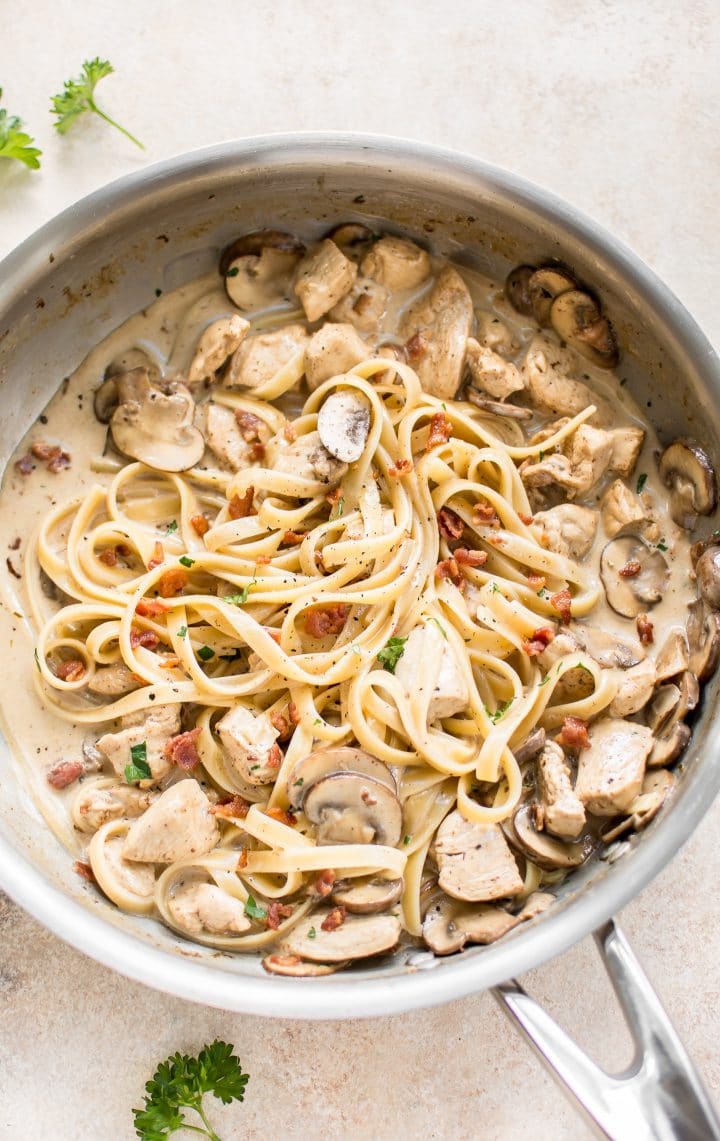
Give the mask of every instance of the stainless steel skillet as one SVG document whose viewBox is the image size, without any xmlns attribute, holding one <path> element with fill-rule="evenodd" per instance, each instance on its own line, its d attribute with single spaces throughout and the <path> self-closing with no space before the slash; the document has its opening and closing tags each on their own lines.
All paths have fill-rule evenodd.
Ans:
<svg viewBox="0 0 720 1141">
<path fill-rule="evenodd" d="M 715 458 L 720 454 L 720 364 L 704 336 L 676 299 L 634 254 L 564 203 L 517 178 L 462 155 L 387 138 L 335 135 L 277 136 L 232 143 L 169 160 L 112 184 L 61 214 L 13 252 L 0 266 L 0 453 L 5 459 L 59 384 L 97 340 L 154 297 L 156 288 L 169 289 L 214 264 L 217 249 L 238 233 L 270 224 L 317 235 L 338 220 L 380 220 L 500 279 L 512 264 L 560 258 L 600 292 L 623 346 L 623 376 L 664 439 L 683 433 L 698 437 Z M 720 767 L 708 762 L 717 754 L 720 734 L 712 684 L 706 691 L 677 795 L 667 810 L 611 862 L 590 861 L 563 887 L 557 907 L 497 944 L 441 960 L 406 952 L 352 973 L 314 980 L 268 978 L 255 959 L 234 958 L 184 942 L 152 922 L 120 913 L 85 889 L 25 790 L 21 771 L 4 742 L 0 743 L 0 886 L 61 938 L 134 979 L 185 998 L 240 1012 L 302 1018 L 368 1017 L 441 1003 L 489 987 L 583 1108 L 599 1133 L 615 1138 L 720 1138 L 719 1121 L 663 1011 L 611 917 L 661 869 L 696 826 L 720 786 Z M 593 930 L 637 1042 L 637 1058 L 626 1075 L 610 1077 L 594 1066 L 510 978 L 551 958 Z"/>
</svg>

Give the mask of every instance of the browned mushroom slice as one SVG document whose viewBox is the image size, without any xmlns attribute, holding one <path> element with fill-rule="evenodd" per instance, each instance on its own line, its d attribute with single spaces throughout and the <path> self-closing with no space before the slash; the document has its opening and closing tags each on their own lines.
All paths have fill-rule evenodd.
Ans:
<svg viewBox="0 0 720 1141">
<path fill-rule="evenodd" d="M 387 785 L 362 774 L 351 772 L 335 772 L 314 783 L 303 799 L 303 810 L 310 821 L 317 825 L 317 844 L 367 844 L 376 843 L 395 847 L 399 841 L 402 827 L 402 809 L 397 796 Z"/>
<path fill-rule="evenodd" d="M 574 842 L 564 842 L 538 830 L 535 825 L 532 805 L 524 804 L 517 810 L 512 818 L 503 822 L 502 828 L 510 843 L 541 868 L 545 870 L 565 869 L 580 866 L 589 856 L 593 846 L 592 840 L 588 835 Z"/>
<path fill-rule="evenodd" d="M 703 449 L 691 439 L 678 439 L 669 445 L 662 454 L 659 464 L 659 473 L 664 484 L 670 491 L 669 499 L 671 516 L 678 525 L 689 530 L 694 526 L 698 515 L 708 515 L 714 510 L 717 500 L 716 478 L 711 460 Z"/>
<path fill-rule="evenodd" d="M 521 922 L 529 921 L 546 910 L 556 902 L 555 896 L 547 892 L 538 891 L 530 894 L 520 910 L 516 914 L 515 918 Z"/>
<path fill-rule="evenodd" d="M 673 762 L 680 756 L 689 743 L 691 736 L 691 731 L 689 726 L 683 722 L 674 723 L 668 733 L 655 741 L 647 762 L 648 768 L 660 768 Z"/>
<path fill-rule="evenodd" d="M 266 248 L 273 249 L 299 257 L 305 252 L 305 245 L 295 236 L 286 232 L 268 229 L 251 232 L 240 237 L 226 247 L 221 254 L 219 265 L 219 272 L 221 276 L 225 276 L 233 262 L 240 257 L 251 256 L 259 257 Z"/>
<path fill-rule="evenodd" d="M 625 617 L 634 618 L 659 602 L 667 586 L 669 575 L 669 567 L 661 552 L 650 548 L 637 536 L 627 535 L 611 540 L 603 549 L 600 561 L 600 573 L 609 605 L 618 613 Z"/>
<path fill-rule="evenodd" d="M 118 404 L 110 420 L 111 433 L 115 445 L 123 454 L 160 470 L 177 472 L 189 469 L 199 462 L 204 452 L 205 442 L 202 433 L 193 425 L 195 405 L 189 390 L 180 382 L 166 382 L 162 389 L 151 384 L 145 369 L 136 369 L 115 378 Z"/>
<path fill-rule="evenodd" d="M 530 420 L 534 414 L 531 409 L 490 399 L 483 393 L 472 385 L 468 384 L 465 390 L 465 398 L 472 404 L 486 412 L 516 420 Z"/>
<path fill-rule="evenodd" d="M 701 598 L 688 605 L 689 613 L 686 627 L 690 657 L 689 662 L 689 669 L 701 682 L 706 681 L 716 670 L 720 656 L 720 614 L 708 607 Z"/>
<path fill-rule="evenodd" d="M 521 265 L 511 270 L 507 276 L 504 287 L 505 294 L 513 307 L 516 311 L 526 316 L 533 316 L 533 308 L 529 285 L 530 280 L 535 272 L 535 268 L 528 265 Z"/>
<path fill-rule="evenodd" d="M 304 918 L 283 938 L 278 952 L 284 955 L 295 955 L 302 959 L 323 963 L 339 963 L 350 960 L 361 959 L 388 952 L 395 948 L 400 938 L 401 926 L 399 918 L 393 915 L 349 915 L 338 925 L 329 930 L 322 927 L 332 912 L 326 908 L 317 910 Z"/>
<path fill-rule="evenodd" d="M 368 227 L 361 223 L 353 222 L 337 224 L 323 236 L 334 242 L 346 257 L 358 263 L 362 260 L 368 249 L 377 237 Z"/>
<path fill-rule="evenodd" d="M 710 546 L 702 553 L 695 564 L 695 570 L 699 594 L 708 605 L 716 609 L 720 609 L 720 547 Z"/>
<path fill-rule="evenodd" d="M 598 367 L 610 369 L 618 363 L 619 353 L 613 329 L 608 319 L 604 317 L 597 302 L 588 294 L 579 290 L 570 290 L 559 295 L 552 303 L 549 316 L 551 325 L 561 339 Z"/>
<path fill-rule="evenodd" d="M 342 906 L 349 912 L 355 914 L 373 914 L 385 911 L 399 901 L 403 888 L 403 879 L 384 880 L 376 878 L 342 881 L 335 883 L 331 896 L 332 902 Z"/>
<path fill-rule="evenodd" d="M 522 764 L 536 755 L 545 746 L 546 734 L 544 728 L 537 728 L 531 732 L 527 738 L 517 746 L 512 746 L 513 753 L 518 764 Z"/>
<path fill-rule="evenodd" d="M 468 943 L 489 944 L 502 937 L 519 922 L 518 918 L 499 906 L 484 904 L 466 904 L 445 896 L 431 905 L 424 918 L 422 934 L 427 945 L 436 955 L 443 956 L 460 950 Z"/>
<path fill-rule="evenodd" d="M 568 291 L 576 290 L 578 282 L 565 270 L 556 266 L 544 266 L 534 271 L 530 277 L 527 285 L 533 314 L 540 325 L 546 327 L 550 324 L 550 313 L 553 303 L 557 297 Z"/>
<path fill-rule="evenodd" d="M 318 977 L 332 974 L 346 966 L 348 961 L 342 961 L 324 964 L 307 961 L 294 954 L 271 954 L 264 957 L 262 961 L 262 966 L 268 973 L 291 977 Z"/>
<path fill-rule="evenodd" d="M 664 768 L 652 773 L 648 773 L 644 779 L 641 791 L 630 806 L 628 817 L 601 833 L 602 840 L 606 843 L 610 843 L 626 832 L 632 829 L 641 832 L 655 817 L 666 802 L 675 785 L 675 777 Z"/>
<path fill-rule="evenodd" d="M 663 682 L 675 677 L 689 668 L 689 650 L 685 632 L 681 630 L 674 630 L 669 633 L 657 655 L 656 662 L 656 682 Z"/>
<path fill-rule="evenodd" d="M 370 428 L 370 409 L 367 399 L 353 389 L 334 393 L 325 400 L 318 413 L 317 428 L 322 443 L 333 456 L 345 462 L 356 462 L 365 450 Z"/>
<path fill-rule="evenodd" d="M 442 896 L 428 908 L 423 921 L 422 934 L 427 947 L 439 956 L 443 956 L 455 953 L 463 948 L 468 940 L 465 932 L 454 924 L 453 919 L 459 905 L 457 901 L 446 896 Z"/>
<path fill-rule="evenodd" d="M 351 772 L 369 777 L 386 785 L 392 792 L 396 792 L 396 783 L 390 771 L 382 761 L 361 749 L 347 746 L 325 748 L 316 750 L 302 758 L 295 764 L 288 782 L 288 794 L 291 806 L 296 809 L 301 808 L 305 796 L 315 783 L 333 773 Z"/>
<path fill-rule="evenodd" d="M 655 737 L 652 750 L 647 761 L 648 767 L 656 768 L 670 763 L 676 759 L 688 744 L 692 732 L 683 720 L 696 706 L 699 699 L 699 684 L 694 674 L 686 670 L 677 680 L 676 684 L 670 683 L 659 687 L 645 714 L 645 720 Z"/>
<path fill-rule="evenodd" d="M 147 352 L 137 347 L 133 347 L 113 358 L 105 370 L 102 384 L 96 390 L 94 396 L 94 414 L 101 423 L 109 423 L 113 413 L 118 404 L 117 379 L 120 375 L 140 369 L 144 370 L 151 384 L 158 384 L 161 376 L 159 368 L 151 359 Z"/>
</svg>

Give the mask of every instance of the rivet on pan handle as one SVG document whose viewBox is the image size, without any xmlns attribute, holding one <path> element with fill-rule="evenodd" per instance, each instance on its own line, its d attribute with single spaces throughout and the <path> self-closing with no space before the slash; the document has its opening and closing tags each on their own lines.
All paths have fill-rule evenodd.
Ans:
<svg viewBox="0 0 720 1141">
<path fill-rule="evenodd" d="M 537 1052 L 544 1064 L 598 1135 L 616 1141 L 712 1141 L 720 1138 L 720 1120 L 686 1051 L 652 987 L 621 931 L 612 920 L 594 933 L 599 951 L 624 1013 L 636 1049 L 628 1070 L 612 1076 L 592 1061 L 514 979 L 494 989 L 494 997 Z"/>
</svg>

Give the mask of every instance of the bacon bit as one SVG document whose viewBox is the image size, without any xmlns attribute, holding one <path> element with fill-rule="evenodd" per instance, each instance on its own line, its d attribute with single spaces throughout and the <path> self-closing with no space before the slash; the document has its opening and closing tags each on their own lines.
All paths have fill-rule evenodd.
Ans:
<svg viewBox="0 0 720 1141">
<path fill-rule="evenodd" d="M 71 682 L 79 680 L 85 674 L 85 663 L 80 659 L 69 659 L 60 662 L 55 669 L 56 676 L 62 680 Z"/>
<path fill-rule="evenodd" d="M 88 882 L 93 883 L 97 882 L 91 866 L 87 863 L 80 861 L 75 861 L 73 865 L 73 871 Z"/>
<path fill-rule="evenodd" d="M 480 500 L 475 503 L 472 510 L 473 523 L 480 525 L 497 527 L 501 524 L 495 509 L 490 503 L 484 500 Z"/>
<path fill-rule="evenodd" d="M 271 818 L 290 827 L 294 826 L 297 822 L 295 815 L 289 810 L 283 809 L 276 807 L 265 810 L 265 814 Z"/>
<path fill-rule="evenodd" d="M 306 610 L 304 614 L 304 620 L 306 632 L 313 637 L 320 638 L 327 635 L 340 633 L 346 623 L 349 612 L 349 605 L 341 603 L 329 603 Z"/>
<path fill-rule="evenodd" d="M 159 639 L 156 633 L 150 630 L 142 630 L 135 626 L 131 626 L 130 635 L 130 644 L 133 649 L 142 646 L 151 650 L 156 649 L 159 644 Z"/>
<path fill-rule="evenodd" d="M 626 578 L 634 577 L 639 574 L 642 568 L 640 562 L 636 559 L 628 561 L 625 565 L 619 568 L 618 573 L 621 577 Z"/>
<path fill-rule="evenodd" d="M 236 409 L 235 416 L 237 423 L 244 440 L 249 443 L 261 439 L 261 432 L 265 425 L 263 420 L 253 413 Z"/>
<path fill-rule="evenodd" d="M 245 869 L 247 867 L 248 859 L 248 854 L 247 849 L 243 848 L 241 851 L 236 867 L 236 870 L 240 871 Z"/>
<path fill-rule="evenodd" d="M 344 922 L 346 917 L 346 910 L 344 906 L 338 905 L 331 910 L 321 924 L 321 929 L 329 932 L 333 931 L 340 927 Z"/>
<path fill-rule="evenodd" d="M 289 918 L 293 913 L 293 908 L 289 905 L 280 903 L 277 901 L 272 901 L 268 907 L 268 912 L 266 920 L 267 927 L 272 930 L 278 930 L 282 919 Z"/>
<path fill-rule="evenodd" d="M 204 514 L 198 514 L 190 518 L 190 522 L 197 535 L 201 537 L 205 535 L 210 528 L 210 523 Z"/>
<path fill-rule="evenodd" d="M 437 516 L 439 530 L 442 536 L 448 540 L 457 540 L 462 536 L 464 529 L 464 522 L 451 508 L 443 507 L 439 512 Z"/>
<path fill-rule="evenodd" d="M 560 616 L 562 624 L 568 624 L 571 619 L 571 596 L 569 590 L 566 588 L 550 596 L 550 603 Z"/>
<path fill-rule="evenodd" d="M 641 644 L 646 645 L 651 645 L 654 641 L 654 625 L 648 618 L 647 614 L 643 613 L 636 617 L 636 626 Z"/>
<path fill-rule="evenodd" d="M 444 412 L 437 412 L 432 416 L 428 438 L 425 450 L 427 452 L 437 446 L 447 443 L 452 433 L 452 422 L 445 416 Z"/>
<path fill-rule="evenodd" d="M 297 440 L 297 431 L 295 427 L 292 423 L 287 423 L 283 429 L 283 435 L 287 442 L 292 443 Z"/>
<path fill-rule="evenodd" d="M 562 731 L 554 738 L 559 745 L 574 749 L 585 749 L 591 746 L 588 734 L 588 722 L 580 718 L 572 716 L 564 717 Z"/>
<path fill-rule="evenodd" d="M 273 744 L 269 750 L 266 763 L 267 763 L 268 767 L 275 768 L 279 768 L 283 758 L 282 752 L 277 744 Z"/>
<path fill-rule="evenodd" d="M 170 738 L 166 743 L 163 750 L 165 757 L 182 770 L 190 771 L 200 763 L 201 759 L 197 751 L 196 743 L 201 731 L 200 726 Z"/>
<path fill-rule="evenodd" d="M 6 556 L 6 565 L 8 570 L 11 575 L 17 579 L 21 579 L 21 574 L 15 569 L 9 556 Z"/>
<path fill-rule="evenodd" d="M 313 892 L 320 897 L 326 897 L 332 892 L 336 877 L 335 871 L 329 869 L 322 872 L 320 876 L 315 883 L 313 887 Z"/>
<path fill-rule="evenodd" d="M 246 817 L 251 805 L 242 796 L 236 795 L 232 797 L 225 799 L 210 807 L 211 814 L 224 818 L 234 818 L 243 819 Z M 247 855 L 245 855 L 245 862 L 247 862 Z"/>
<path fill-rule="evenodd" d="M 338 487 L 324 496 L 326 501 L 333 509 L 337 506 L 342 496 L 342 489 Z"/>
<path fill-rule="evenodd" d="M 161 668 L 166 669 L 170 669 L 178 667 L 180 663 L 180 659 L 174 655 L 166 655 L 161 663 Z"/>
<path fill-rule="evenodd" d="M 281 631 L 275 628 L 263 626 L 263 630 L 279 645 L 281 641 Z"/>
<path fill-rule="evenodd" d="M 304 533 L 298 533 L 292 530 L 286 530 L 281 539 L 281 545 L 290 546 L 298 545 L 303 542 L 305 535 Z"/>
<path fill-rule="evenodd" d="M 142 617 L 155 617 L 166 612 L 168 607 L 158 599 L 143 599 L 139 600 L 136 606 L 136 613 Z"/>
<path fill-rule="evenodd" d="M 135 672 L 131 672 L 130 678 L 139 685 L 143 686 L 147 684 L 147 680 L 139 674 Z"/>
<path fill-rule="evenodd" d="M 462 579 L 457 561 L 453 556 L 438 563 L 435 569 L 435 575 L 442 580 L 450 579 L 457 587 Z"/>
<path fill-rule="evenodd" d="M 270 714 L 270 722 L 279 734 L 281 739 L 286 740 L 290 735 L 291 729 L 289 720 L 281 711 L 277 710 Z"/>
<path fill-rule="evenodd" d="M 108 566 L 112 567 L 116 565 L 118 560 L 117 550 L 113 548 L 105 548 L 98 556 L 99 561 Z"/>
<path fill-rule="evenodd" d="M 301 718 L 296 705 L 293 701 L 290 701 L 288 705 L 288 716 L 292 725 L 296 726 L 300 724 Z"/>
<path fill-rule="evenodd" d="M 16 551 L 20 548 L 21 544 L 21 539 L 18 535 L 13 542 L 9 544 L 9 549 L 12 551 Z"/>
<path fill-rule="evenodd" d="M 271 557 L 267 555 L 258 555 L 255 560 L 257 565 L 268 565 L 271 561 Z"/>
<path fill-rule="evenodd" d="M 533 657 L 537 656 L 542 653 L 547 646 L 555 638 L 555 630 L 551 627 L 542 627 L 535 630 L 532 635 L 531 639 L 523 639 L 522 644 L 522 649 L 528 656 Z"/>
<path fill-rule="evenodd" d="M 460 566 L 479 567 L 483 566 L 486 562 L 488 557 L 487 552 L 459 547 L 454 550 L 453 554 L 455 559 Z"/>
<path fill-rule="evenodd" d="M 64 761 L 59 763 L 47 772 L 47 781 L 54 788 L 59 790 L 64 789 L 76 781 L 85 769 L 82 761 Z"/>
<path fill-rule="evenodd" d="M 518 517 L 523 524 L 527 526 L 531 525 L 533 522 L 533 516 L 523 513 L 518 512 Z"/>
<path fill-rule="evenodd" d="M 404 354 L 407 360 L 410 364 L 414 364 L 420 361 L 428 350 L 430 343 L 428 338 L 423 331 L 419 331 L 410 338 L 404 345 Z"/>
<path fill-rule="evenodd" d="M 264 459 L 266 452 L 265 444 L 259 443 L 255 443 L 251 445 L 250 453 L 251 451 L 251 459 L 258 462 Z"/>
<path fill-rule="evenodd" d="M 47 469 L 50 473 L 56 474 L 62 470 L 70 467 L 71 463 L 71 455 L 58 447 L 57 454 L 52 457 L 46 465 Z"/>
<path fill-rule="evenodd" d="M 257 513 L 253 505 L 254 491 L 254 487 L 250 486 L 242 497 L 235 495 L 231 498 L 228 508 L 230 519 L 234 520 L 247 517 Z"/>
<path fill-rule="evenodd" d="M 546 577 L 544 576 L 533 573 L 529 573 L 527 576 L 527 583 L 529 587 L 535 591 L 543 590 L 546 582 Z"/>
<path fill-rule="evenodd" d="M 37 441 L 31 445 L 30 451 L 35 458 L 45 463 L 48 471 L 54 473 L 70 466 L 71 459 L 70 455 L 57 445 L 50 445 L 41 441 Z"/>
<path fill-rule="evenodd" d="M 188 580 L 187 572 L 181 567 L 173 567 L 161 575 L 157 583 L 157 588 L 160 595 L 164 598 L 174 597 L 180 594 L 187 584 Z"/>
<path fill-rule="evenodd" d="M 31 453 L 27 453 L 16 461 L 14 465 L 15 469 L 21 474 L 25 476 L 30 474 L 35 470 L 35 466 Z"/>
<path fill-rule="evenodd" d="M 388 475 L 393 478 L 402 478 L 413 471 L 413 465 L 411 461 L 407 459 L 400 459 L 388 468 Z"/>
<path fill-rule="evenodd" d="M 147 565 L 147 570 L 153 570 L 164 562 L 165 555 L 163 546 L 160 541 L 156 541 L 154 548 L 153 554 Z"/>
<path fill-rule="evenodd" d="M 299 956 L 291 954 L 287 955 L 272 954 L 263 959 L 263 964 L 266 962 L 280 969 L 287 968 L 292 968 L 297 966 L 303 962 Z"/>
</svg>

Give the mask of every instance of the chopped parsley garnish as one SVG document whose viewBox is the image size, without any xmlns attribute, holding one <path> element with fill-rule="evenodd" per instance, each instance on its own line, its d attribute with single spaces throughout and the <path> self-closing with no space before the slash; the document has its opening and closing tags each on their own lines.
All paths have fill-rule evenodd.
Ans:
<svg viewBox="0 0 720 1141">
<path fill-rule="evenodd" d="M 188 629 L 185 624 L 178 629 L 177 633 L 179 637 L 184 638 L 187 636 Z"/>
<path fill-rule="evenodd" d="M 302 777 L 300 778 L 294 782 L 294 786 L 302 786 L 304 783 L 304 778 Z"/>
<path fill-rule="evenodd" d="M 232 266 L 227 270 L 226 277 L 236 277 L 239 273 L 239 267 Z"/>
<path fill-rule="evenodd" d="M 546 452 L 542 449 L 539 453 L 538 457 L 540 462 L 544 460 Z"/>
<path fill-rule="evenodd" d="M 197 652 L 197 656 L 203 661 L 208 661 L 215 656 L 215 651 L 210 647 L 204 644 Z"/>
<path fill-rule="evenodd" d="M 431 616 L 431 620 L 435 623 L 442 635 L 445 640 L 447 640 L 447 634 L 444 628 L 440 622 L 435 616 Z"/>
<path fill-rule="evenodd" d="M 185 567 L 189 568 L 193 566 L 196 561 L 187 556 L 184 555 L 179 558 L 179 562 Z"/>
<path fill-rule="evenodd" d="M 316 718 L 313 723 L 315 725 L 320 725 L 323 723 L 321 718 Z"/>
<path fill-rule="evenodd" d="M 131 763 L 124 767 L 124 775 L 127 783 L 130 784 L 143 780 L 152 779 L 152 772 L 147 760 L 147 746 L 146 741 L 130 747 Z"/>
<path fill-rule="evenodd" d="M 668 549 L 668 545 L 662 540 L 657 543 L 657 549 L 665 553 Z"/>
<path fill-rule="evenodd" d="M 135 1132 L 142 1141 L 161 1141 L 181 1129 L 189 1129 L 216 1141 L 221 1140 L 212 1128 L 203 1107 L 203 1094 L 210 1093 L 225 1105 L 235 1100 L 242 1102 L 249 1076 L 243 1072 L 239 1059 L 233 1053 L 233 1046 L 220 1040 L 216 1040 L 201 1050 L 197 1057 L 175 1054 L 169 1057 L 157 1067 L 152 1079 L 146 1083 L 143 1109 L 133 1109 Z M 193 1110 L 205 1127 L 187 1121 L 183 1112 L 185 1108 Z"/>
<path fill-rule="evenodd" d="M 543 680 L 539 683 L 539 687 L 541 687 L 547 684 L 547 683 L 550 679 L 550 674 L 548 673 Z"/>
<path fill-rule="evenodd" d="M 393 636 L 388 641 L 384 647 L 378 652 L 377 657 L 378 662 L 389 672 L 394 674 L 397 663 L 404 652 L 404 647 L 408 637 L 403 637 Z"/>
<path fill-rule="evenodd" d="M 495 711 L 491 713 L 486 706 L 486 711 L 490 719 L 496 724 L 512 705 L 514 699 L 512 698 L 500 703 Z"/>
<path fill-rule="evenodd" d="M 647 473 L 641 473 L 638 478 L 637 482 L 636 487 L 637 494 L 641 494 L 644 488 L 647 481 L 648 477 Z"/>
<path fill-rule="evenodd" d="M 313 926 L 308 930 L 307 937 L 311 939 L 315 939 L 317 935 L 316 928 Z"/>
<path fill-rule="evenodd" d="M 331 514 L 330 519 L 338 519 L 343 516 L 344 510 L 344 505 L 345 501 L 342 495 L 337 502 L 335 513 Z"/>
<path fill-rule="evenodd" d="M 172 520 L 167 524 L 166 531 L 167 534 L 172 534 L 178 530 L 178 524 L 176 520 Z"/>
<path fill-rule="evenodd" d="M 403 841 L 403 845 L 407 846 L 411 843 L 412 839 L 412 838 L 411 834 L 408 834 L 404 836 Z"/>
<path fill-rule="evenodd" d="M 247 917 L 252 919 L 261 920 L 267 918 L 267 910 L 256 903 L 253 896 L 249 894 L 244 907 L 244 912 Z"/>
</svg>

